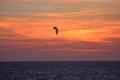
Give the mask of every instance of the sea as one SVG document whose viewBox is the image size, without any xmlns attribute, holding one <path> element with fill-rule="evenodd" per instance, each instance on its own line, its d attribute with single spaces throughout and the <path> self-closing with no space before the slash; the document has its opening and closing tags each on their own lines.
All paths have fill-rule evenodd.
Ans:
<svg viewBox="0 0 120 80">
<path fill-rule="evenodd" d="M 120 80 L 120 61 L 28 61 L 30 62 L 24 61 L 26 62 L 0 62 L 0 80 Z"/>
</svg>

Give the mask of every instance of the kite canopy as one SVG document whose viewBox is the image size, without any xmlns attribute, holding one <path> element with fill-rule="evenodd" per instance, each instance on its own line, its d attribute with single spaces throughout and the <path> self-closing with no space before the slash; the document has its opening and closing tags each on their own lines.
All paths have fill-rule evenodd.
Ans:
<svg viewBox="0 0 120 80">
<path fill-rule="evenodd" d="M 53 27 L 53 28 L 55 31 L 56 35 L 57 35 L 59 31 L 57 27 Z"/>
</svg>

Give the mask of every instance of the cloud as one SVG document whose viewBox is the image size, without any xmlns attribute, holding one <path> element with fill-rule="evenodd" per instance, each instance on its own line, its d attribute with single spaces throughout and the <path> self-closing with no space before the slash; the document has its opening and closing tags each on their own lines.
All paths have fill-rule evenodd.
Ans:
<svg viewBox="0 0 120 80">
<path fill-rule="evenodd" d="M 73 60 L 71 59 L 78 60 L 111 60 L 119 60 L 120 52 L 119 46 L 120 40 L 119 41 L 120 35 L 120 18 L 119 13 L 120 15 L 119 5 L 119 1 L 117 0 L 105 0 L 107 1 L 101 0 L 69 0 L 23 0 L 5 0 L 0 3 L 1 10 L 0 11 L 0 60 L 27 60 L 25 59 L 36 60 L 49 60 L 53 59 L 58 60 L 64 60 L 68 59 Z M 59 27 L 60 33 L 60 34 L 56 36 L 53 29 L 53 25 Z M 14 59 L 13 58 L 14 55 Z"/>
<path fill-rule="evenodd" d="M 0 39 L 19 39 L 24 38 L 22 36 L 16 33 L 10 29 L 8 28 L 0 27 Z"/>
<path fill-rule="evenodd" d="M 4 50 L 0 50 L 1 51 L 0 58 L 1 56 L 0 60 L 13 60 L 25 60 L 29 58 L 31 60 L 52 60 L 66 60 L 66 59 L 70 60 L 74 59 L 72 60 L 119 60 L 119 55 L 120 57 L 119 51 L 120 53 L 119 46 L 119 38 L 114 38 L 110 39 L 106 39 L 109 40 L 113 43 L 111 44 L 102 44 L 94 42 L 86 41 L 71 42 L 60 40 L 34 40 L 36 39 L 30 40 L 13 40 L 9 42 L 9 40 L 7 40 L 3 43 L 10 43 L 6 45 L 3 46 L 5 47 Z M 13 56 L 18 59 L 14 59 L 12 58 Z M 21 42 L 25 43 L 23 44 L 21 44 Z M 54 43 L 57 42 L 58 44 Z M 33 43 L 35 44 L 30 44 Z M 20 44 L 18 44 L 19 42 Z M 48 44 L 49 43 L 51 44 Z M 55 45 L 52 45 L 53 44 Z M 11 46 L 13 47 L 10 47 Z"/>
<path fill-rule="evenodd" d="M 104 2 L 100 3 L 99 1 L 102 1 L 100 0 L 96 0 L 96 2 L 94 2 L 95 0 L 93 2 L 91 1 L 87 2 L 83 2 L 69 3 L 52 2 L 52 0 L 38 0 L 38 2 L 36 1 L 31 2 L 31 1 L 26 2 L 22 2 L 24 0 L 21 0 L 21 2 L 16 2 L 18 1 L 20 0 L 18 0 L 15 2 L 14 0 L 13 3 L 8 3 L 11 2 L 12 2 L 12 0 L 9 1 L 10 0 L 7 0 L 7 2 L 6 0 L 3 4 L 2 1 L 0 6 L 1 8 L 0 12 L 4 12 L 13 13 L 15 17 L 16 16 L 17 18 L 17 16 L 19 17 L 20 12 L 21 14 L 26 13 L 58 13 L 73 12 L 77 12 L 86 10 L 97 9 L 95 10 L 103 9 L 110 10 L 112 9 L 113 10 L 118 9 L 119 5 L 119 3 L 113 2 L 111 4 L 110 0 L 109 1 L 107 0 L 108 2 L 102 0 Z M 18 13 L 18 15 L 14 14 L 14 12 Z M 72 0 L 73 2 L 75 1 L 73 0 Z M 110 11 L 112 12 L 114 11 Z"/>
<path fill-rule="evenodd" d="M 27 18 L 42 19 L 54 19 L 56 17 L 58 19 L 72 19 L 85 20 L 89 20 L 98 18 L 101 19 L 113 20 L 111 21 L 115 20 L 119 20 L 120 18 L 119 13 L 120 15 L 120 10 L 116 9 L 107 10 L 105 9 L 89 9 L 85 10 L 73 12 L 69 12 L 59 13 L 48 13 L 50 12 L 46 13 L 37 13 L 39 12 L 33 13 L 14 13 L 4 12 L 0 12 L 1 16 L 1 18 L 7 17 L 12 18 Z"/>
<path fill-rule="evenodd" d="M 86 0 L 52 0 L 49 2 L 119 2 L 119 0 L 105 0 L 107 1 L 101 0 L 96 0 L 98 1 L 94 0 L 90 0 L 92 1 Z M 14 0 L 9 0 L 11 1 L 7 0 L 5 0 L 1 2 L 42 2 L 42 0 L 16 0 L 18 1 Z M 44 0 L 48 2 L 50 0 Z"/>
<path fill-rule="evenodd" d="M 0 2 L 38 2 L 39 1 L 40 2 L 42 0 L 3 0 Z"/>
<path fill-rule="evenodd" d="M 71 3 L 76 2 L 119 2 L 119 0 L 105 0 L 107 1 L 101 0 L 53 0 L 51 1 L 58 2 L 67 2 Z"/>
<path fill-rule="evenodd" d="M 79 40 L 86 41 L 101 42 L 101 43 L 104 42 L 102 43 L 107 42 L 105 39 L 110 37 L 113 38 L 111 37 L 115 38 L 113 37 L 120 37 L 119 34 L 120 36 L 120 33 L 115 31 L 119 28 L 120 28 L 118 25 L 118 28 L 116 27 L 117 28 L 111 27 L 111 29 L 107 27 L 105 27 L 97 29 L 83 30 L 71 30 L 63 32 L 64 37 L 65 36 L 72 35 L 66 38 L 65 37 L 63 38 L 70 40 L 68 39 L 72 40 L 76 40 L 74 41 Z"/>
<path fill-rule="evenodd" d="M 119 35 L 118 37 L 107 38 L 106 36 L 105 40 L 106 39 L 105 41 L 111 42 L 110 44 L 106 43 L 104 44 L 96 42 L 90 41 L 69 41 L 58 38 L 51 39 L 47 39 L 43 38 L 44 39 L 27 38 L 27 39 L 23 37 L 21 38 L 17 38 L 20 35 L 17 35 L 11 30 L 10 29 L 1 27 L 0 29 L 2 34 L 10 34 L 5 36 L 7 36 L 7 38 L 4 38 L 0 39 L 0 52 L 1 52 L 0 56 L 0 60 L 55 60 L 66 60 L 66 59 L 70 60 L 74 59 L 73 60 L 77 59 L 76 60 L 111 60 L 111 59 L 118 60 L 120 55 L 119 53 L 120 51 L 119 49 L 120 45 L 119 46 L 120 39 Z M 114 30 L 116 28 L 110 28 Z M 115 35 L 110 34 L 113 36 Z M 103 32 L 106 33 L 108 32 Z M 14 59 L 12 58 L 15 57 Z M 13 38 L 14 36 L 15 38 Z M 3 32 L 5 33 L 2 33 Z"/>
<path fill-rule="evenodd" d="M 94 19 L 90 21 L 91 20 L 66 20 L 60 19 L 53 21 L 55 20 L 50 20 L 44 19 L 46 20 L 37 19 L 15 18 L 4 18 L 4 20 L 1 20 L 1 22 L 0 26 L 3 26 L 4 28 L 8 28 L 15 32 L 16 33 L 21 35 L 24 36 L 31 38 L 38 39 L 55 39 L 56 37 L 55 33 L 54 32 L 52 27 L 57 25 L 58 26 L 60 30 L 60 35 L 59 33 L 58 38 L 63 39 L 61 40 L 65 40 L 82 41 L 88 41 L 99 42 L 104 43 L 109 41 L 104 40 L 107 38 L 111 38 L 120 37 L 119 34 L 120 36 L 119 30 L 120 26 L 119 21 L 108 21 L 101 19 Z M 69 29 L 68 27 L 69 25 Z M 42 37 L 43 36 L 45 37 Z"/>
</svg>

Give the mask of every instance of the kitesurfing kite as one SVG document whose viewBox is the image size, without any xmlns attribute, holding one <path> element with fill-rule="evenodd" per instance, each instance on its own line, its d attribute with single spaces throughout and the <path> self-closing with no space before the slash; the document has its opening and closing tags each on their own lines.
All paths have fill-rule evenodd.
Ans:
<svg viewBox="0 0 120 80">
<path fill-rule="evenodd" d="M 56 27 L 53 27 L 53 28 L 55 31 L 56 35 L 58 35 L 59 31 L 60 30 Z"/>
</svg>

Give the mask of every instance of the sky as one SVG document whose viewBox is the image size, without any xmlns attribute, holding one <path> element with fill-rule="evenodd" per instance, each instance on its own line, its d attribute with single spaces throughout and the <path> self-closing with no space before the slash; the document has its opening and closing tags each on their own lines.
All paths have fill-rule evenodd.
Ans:
<svg viewBox="0 0 120 80">
<path fill-rule="evenodd" d="M 120 0 L 0 0 L 0 61 L 70 61 L 74 60 L 87 61 L 93 60 L 91 61 L 106 60 L 120 60 L 120 6 Z M 60 34 L 56 35 L 54 29 L 53 31 L 53 26 L 57 26 L 59 29 L 59 33 Z"/>
</svg>

